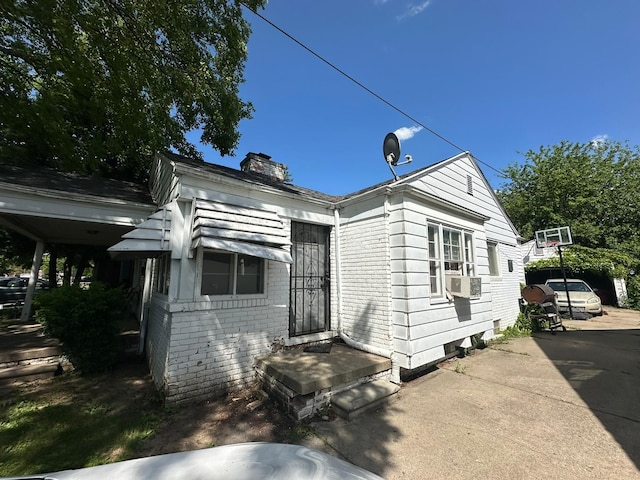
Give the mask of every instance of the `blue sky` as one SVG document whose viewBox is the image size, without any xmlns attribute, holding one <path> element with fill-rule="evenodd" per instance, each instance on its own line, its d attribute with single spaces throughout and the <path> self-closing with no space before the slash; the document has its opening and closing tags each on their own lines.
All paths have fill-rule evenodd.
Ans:
<svg viewBox="0 0 640 480">
<path fill-rule="evenodd" d="M 309 1 L 271 0 L 261 15 L 406 114 L 480 160 L 480 168 L 495 189 L 503 183 L 497 172 L 511 163 L 524 163 L 522 153 L 565 140 L 583 143 L 600 138 L 640 145 L 640 2 L 636 0 L 546 0 L 528 1 L 496 0 L 340 0 Z M 244 14 L 252 27 L 241 97 L 255 106 L 253 119 L 240 122 L 241 141 L 234 157 L 222 157 L 208 147 L 201 147 L 206 161 L 237 168 L 247 152 L 262 152 L 287 165 L 295 184 L 330 194 L 346 194 L 392 178 L 382 155 L 382 142 L 387 132 L 413 132 L 411 137 L 402 139 L 402 154 L 412 154 L 413 164 L 396 168 L 398 174 L 405 174 L 461 152 L 347 79 L 247 9 Z"/>
</svg>

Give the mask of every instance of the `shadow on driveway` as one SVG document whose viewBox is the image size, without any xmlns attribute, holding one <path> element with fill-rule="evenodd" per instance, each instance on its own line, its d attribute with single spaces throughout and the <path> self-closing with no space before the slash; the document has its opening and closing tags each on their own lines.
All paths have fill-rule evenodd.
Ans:
<svg viewBox="0 0 640 480">
<path fill-rule="evenodd" d="M 617 311 L 588 321 L 565 321 L 568 331 L 552 335 L 546 332 L 498 343 L 460 359 L 456 358 L 441 363 L 435 371 L 403 385 L 398 400 L 385 408 L 348 422 L 340 419 L 314 424 L 317 436 L 347 459 L 390 480 L 414 478 L 444 479 L 511 478 L 528 479 L 551 478 L 573 479 L 640 478 L 640 312 Z"/>
<path fill-rule="evenodd" d="M 563 321 L 569 330 L 553 336 L 551 341 L 548 333 L 537 333 L 534 338 L 535 342 L 562 375 L 584 403 L 623 449 L 640 470 L 640 313 L 610 308 L 609 315 L 584 321 Z"/>
</svg>

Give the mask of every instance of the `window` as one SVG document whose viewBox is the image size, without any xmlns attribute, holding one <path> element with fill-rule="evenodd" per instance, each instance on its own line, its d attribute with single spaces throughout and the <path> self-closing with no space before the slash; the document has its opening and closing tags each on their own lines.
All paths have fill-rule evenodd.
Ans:
<svg viewBox="0 0 640 480">
<path fill-rule="evenodd" d="M 469 232 L 464 234 L 465 244 L 465 258 L 466 276 L 474 276 L 475 274 L 474 260 L 473 251 L 473 241 L 472 236 Z"/>
<path fill-rule="evenodd" d="M 166 295 L 168 294 L 170 275 L 170 256 L 167 252 L 167 254 L 162 255 L 155 260 L 155 273 L 154 288 L 156 292 Z"/>
<path fill-rule="evenodd" d="M 201 295 L 247 295 L 264 293 L 264 259 L 247 255 L 218 252 L 203 252 L 202 265 Z"/>
<path fill-rule="evenodd" d="M 473 276 L 475 272 L 473 241 L 473 237 L 471 233 L 456 229 L 446 227 L 437 224 L 429 223 L 427 227 L 428 231 L 428 250 L 430 285 L 431 297 L 443 296 L 444 275 L 460 275 Z"/>
<path fill-rule="evenodd" d="M 489 271 L 491 276 L 500 276 L 499 268 L 499 264 L 498 247 L 496 243 L 487 243 L 488 254 L 489 266 Z"/>
<path fill-rule="evenodd" d="M 428 245 L 429 265 L 430 285 L 430 289 L 432 296 L 442 296 L 442 286 L 441 271 L 439 229 L 438 226 L 432 225 L 428 225 Z"/>
<path fill-rule="evenodd" d="M 462 260 L 461 232 L 444 228 L 443 229 L 444 261 L 445 274 L 463 275 Z"/>
</svg>

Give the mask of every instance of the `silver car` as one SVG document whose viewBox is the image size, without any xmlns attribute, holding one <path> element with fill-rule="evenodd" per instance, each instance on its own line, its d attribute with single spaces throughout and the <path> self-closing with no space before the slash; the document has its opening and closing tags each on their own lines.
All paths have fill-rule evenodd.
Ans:
<svg viewBox="0 0 640 480">
<path fill-rule="evenodd" d="M 316 450 L 297 445 L 256 442 L 230 445 L 191 451 L 147 457 L 98 466 L 39 475 L 12 478 L 23 480 L 100 480 L 104 479 L 131 480 L 256 480 L 260 479 L 281 480 L 287 479 L 304 480 L 383 480 L 379 476 L 345 461 Z"/>
<path fill-rule="evenodd" d="M 556 292 L 558 309 L 561 312 L 568 311 L 567 290 L 568 290 L 573 313 L 588 313 L 592 315 L 602 315 L 603 312 L 600 298 L 588 284 L 580 279 L 566 279 L 566 290 L 565 289 L 565 282 L 563 278 L 557 279 L 549 279 L 544 283 Z"/>
</svg>

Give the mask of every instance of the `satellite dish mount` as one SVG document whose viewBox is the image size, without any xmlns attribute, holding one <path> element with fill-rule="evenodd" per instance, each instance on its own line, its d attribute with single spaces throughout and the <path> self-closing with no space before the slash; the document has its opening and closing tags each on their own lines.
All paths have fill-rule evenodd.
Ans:
<svg viewBox="0 0 640 480">
<path fill-rule="evenodd" d="M 383 153 L 385 160 L 389 167 L 396 181 L 399 179 L 393 167 L 406 164 L 411 163 L 412 159 L 411 155 L 405 155 L 405 162 L 399 162 L 400 156 L 400 143 L 395 133 L 388 133 L 385 137 L 383 144 Z"/>
</svg>

